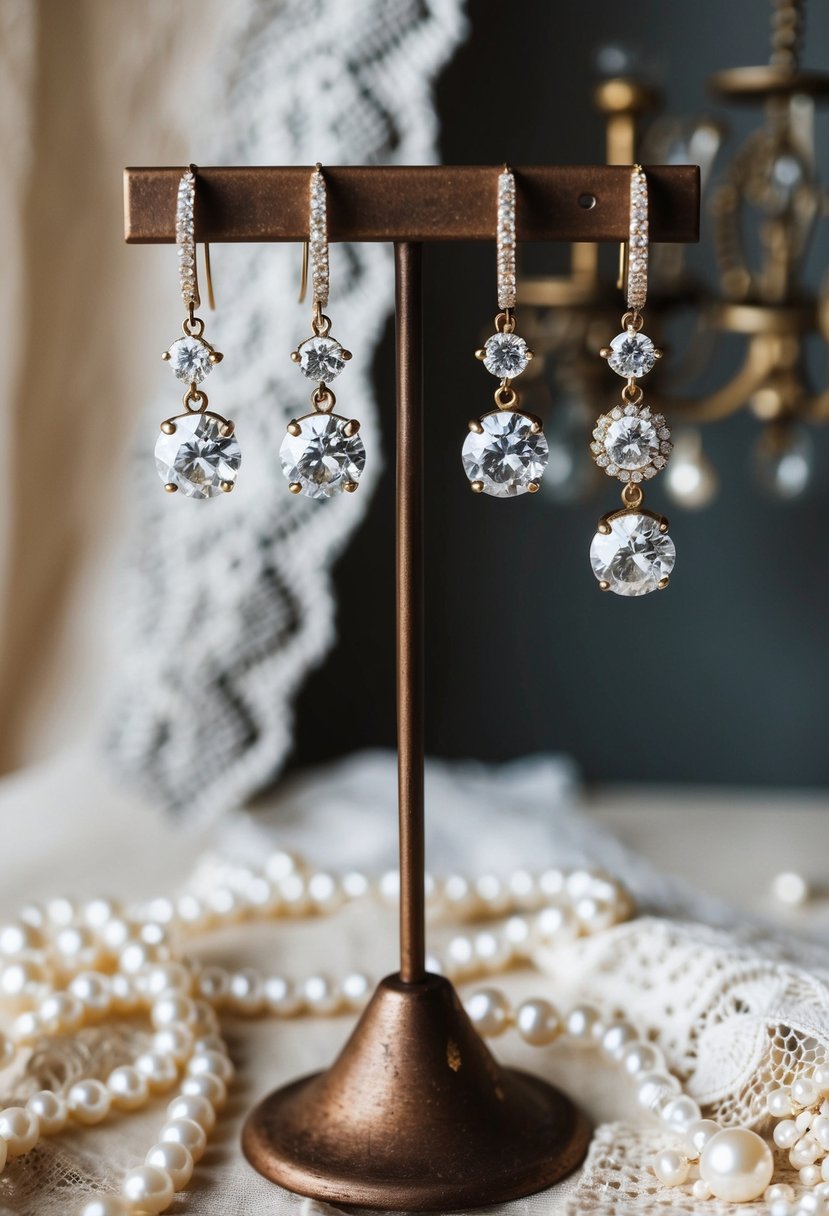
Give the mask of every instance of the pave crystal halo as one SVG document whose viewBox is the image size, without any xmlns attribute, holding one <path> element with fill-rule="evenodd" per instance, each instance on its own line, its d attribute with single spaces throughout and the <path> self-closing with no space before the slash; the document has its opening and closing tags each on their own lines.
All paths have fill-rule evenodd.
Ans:
<svg viewBox="0 0 829 1216">
<path fill-rule="evenodd" d="M 168 492 L 181 491 L 185 497 L 197 500 L 205 500 L 233 490 L 241 461 L 241 450 L 232 423 L 213 413 L 194 410 L 161 423 L 161 433 L 155 445 L 155 461 L 157 470 Z"/>
<path fill-rule="evenodd" d="M 590 558 L 592 569 L 601 589 L 625 597 L 638 597 L 667 587 L 676 559 L 675 545 L 668 533 L 668 525 L 665 519 L 641 508 L 628 508 L 603 517 L 590 545 Z"/>
<path fill-rule="evenodd" d="M 670 431 L 662 414 L 652 414 L 650 408 L 629 403 L 613 408 L 608 415 L 602 415 L 598 418 L 590 447 L 595 461 L 609 476 L 616 477 L 621 481 L 637 483 L 650 479 L 665 466 L 672 450 Z"/>
<path fill-rule="evenodd" d="M 474 491 L 500 498 L 512 497 L 537 491 L 548 459 L 548 445 L 538 419 L 514 409 L 498 409 L 469 424 L 470 429 L 462 448 L 463 467 Z"/>
<path fill-rule="evenodd" d="M 314 412 L 289 423 L 285 437 L 280 448 L 280 458 L 284 474 L 293 493 L 313 498 L 329 498 L 341 492 L 354 492 L 357 488 L 364 468 L 366 456 L 364 444 L 359 434 L 359 422 L 327 412 Z"/>
</svg>

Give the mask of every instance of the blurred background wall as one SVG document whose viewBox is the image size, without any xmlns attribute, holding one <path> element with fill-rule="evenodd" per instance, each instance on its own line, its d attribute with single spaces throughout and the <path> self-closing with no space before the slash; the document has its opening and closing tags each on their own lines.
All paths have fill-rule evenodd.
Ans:
<svg viewBox="0 0 829 1216">
<path fill-rule="evenodd" d="M 616 485 L 602 478 L 577 502 L 557 502 L 548 492 L 506 503 L 470 495 L 458 458 L 467 419 L 489 408 L 491 385 L 471 355 L 494 315 L 494 250 L 448 245 L 427 250 L 427 340 L 428 748 L 437 755 L 504 759 L 539 750 L 570 751 L 589 780 L 818 785 L 829 780 L 825 605 L 829 588 L 829 538 L 825 529 L 829 444 L 824 428 L 811 427 L 815 470 L 806 493 L 788 502 L 760 490 L 751 456 L 759 425 L 745 414 L 705 429 L 706 450 L 719 475 L 719 494 L 697 513 L 669 506 L 658 480 L 648 503 L 670 514 L 679 560 L 669 593 L 630 602 L 599 594 L 586 555 L 597 518 L 617 502 Z M 95 723 L 108 666 L 110 591 L 122 560 L 130 491 L 127 454 L 137 446 L 136 410 L 157 383 L 158 301 L 176 316 L 168 250 L 123 247 L 119 173 L 124 164 L 183 163 L 201 156 L 187 132 L 190 108 L 222 104 L 210 89 L 209 61 L 233 16 L 218 0 L 183 5 L 1 0 L 6 80 L 38 62 L 32 125 L 11 107 L 0 108 L 8 180 L 29 180 L 24 199 L 3 219 L 4 288 L 6 475 L 2 489 L 2 618 L 0 622 L 0 762 L 6 771 L 51 754 Z M 474 0 L 470 39 L 446 70 L 437 89 L 444 161 L 475 163 L 592 162 L 604 159 L 603 123 L 590 104 L 601 47 L 619 48 L 626 62 L 661 88 L 670 113 L 716 112 L 728 121 L 727 158 L 759 119 L 759 112 L 714 106 L 705 96 L 705 76 L 719 68 L 768 60 L 768 6 L 761 0 L 506 5 Z M 366 521 L 337 567 L 340 642 L 299 695 L 293 767 L 365 747 L 394 744 L 392 326 L 375 365 L 385 424 L 385 472 Z M 829 59 L 829 5 L 811 0 L 803 62 L 818 67 Z M 809 278 L 816 289 L 829 261 L 824 220 L 811 251 Z M 526 270 L 564 270 L 566 250 L 528 250 Z M 735 353 L 725 349 L 707 372 L 708 388 L 735 370 Z M 708 218 L 693 266 L 714 280 Z M 822 113 L 817 126 L 821 173 L 829 179 L 829 123 Z M 338 319 L 345 340 L 359 350 L 359 316 Z M 825 384 L 824 351 L 815 348 L 813 369 Z"/>
</svg>

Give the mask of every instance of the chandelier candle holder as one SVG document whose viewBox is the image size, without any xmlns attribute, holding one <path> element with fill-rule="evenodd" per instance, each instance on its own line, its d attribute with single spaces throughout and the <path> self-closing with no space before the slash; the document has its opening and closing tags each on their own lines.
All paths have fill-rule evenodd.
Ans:
<svg viewBox="0 0 829 1216">
<path fill-rule="evenodd" d="M 497 167 L 325 167 L 332 198 L 328 240 L 394 242 L 396 279 L 397 475 L 396 609 L 400 872 L 400 971 L 382 980 L 339 1056 L 329 1070 L 296 1080 L 265 1098 L 249 1115 L 241 1137 L 244 1151 L 257 1171 L 292 1191 L 333 1203 L 392 1210 L 442 1210 L 508 1201 L 546 1188 L 573 1171 L 586 1156 L 589 1126 L 570 1099 L 539 1077 L 500 1067 L 471 1023 L 449 979 L 426 971 L 425 902 L 423 631 L 423 355 L 421 257 L 424 241 L 495 241 Z M 628 238 L 630 168 L 625 166 L 575 167 L 544 166 L 513 169 L 519 198 L 518 241 L 623 242 Z M 212 242 L 305 242 L 309 168 L 200 168 L 203 192 L 195 239 Z M 139 244 L 175 243 L 175 200 L 181 168 L 126 169 L 126 241 Z M 695 166 L 646 166 L 651 208 L 650 237 L 655 242 L 693 242 L 699 238 L 699 174 Z"/>
</svg>

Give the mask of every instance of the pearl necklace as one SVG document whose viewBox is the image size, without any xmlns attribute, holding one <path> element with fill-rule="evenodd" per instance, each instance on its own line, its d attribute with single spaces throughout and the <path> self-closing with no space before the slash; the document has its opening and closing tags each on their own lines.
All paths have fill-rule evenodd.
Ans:
<svg viewBox="0 0 829 1216">
<path fill-rule="evenodd" d="M 295 856 L 277 850 L 261 869 L 223 864 L 214 868 L 209 892 L 125 908 L 102 897 L 79 906 L 64 898 L 22 908 L 17 921 L 0 929 L 0 1000 L 19 1009 L 8 1036 L 0 1036 L 0 1069 L 9 1066 L 17 1051 L 46 1036 L 70 1034 L 111 1015 L 147 1014 L 153 1033 L 151 1048 L 113 1070 L 105 1081 L 87 1077 L 60 1091 L 42 1090 L 21 1106 L 0 1111 L 0 1172 L 9 1157 L 25 1156 L 42 1138 L 62 1131 L 69 1122 L 97 1125 L 114 1109 L 129 1112 L 178 1085 L 157 1140 L 141 1165 L 126 1174 L 120 1195 L 103 1194 L 84 1205 L 81 1216 L 152 1216 L 167 1209 L 176 1193 L 186 1188 L 213 1128 L 234 1072 L 216 1012 L 283 1017 L 361 1010 L 375 985 L 364 973 L 350 972 L 337 982 L 318 974 L 296 981 L 246 968 L 235 971 L 196 962 L 184 950 L 191 937 L 237 922 L 336 913 L 345 903 L 370 898 L 396 902 L 399 876 L 391 871 L 374 884 L 362 873 L 310 872 Z M 481 1034 L 495 1037 L 512 1025 L 526 1043 L 543 1048 L 564 1035 L 574 1042 L 596 1046 L 631 1079 L 639 1103 L 679 1137 L 680 1148 L 659 1153 L 652 1169 L 666 1186 L 684 1185 L 698 1169 L 692 1192 L 700 1200 L 714 1196 L 737 1202 L 766 1194 L 772 1216 L 829 1211 L 829 1183 L 824 1183 L 811 1145 L 829 1144 L 829 1108 L 791 1119 L 796 1104 L 808 1108 L 829 1094 L 829 1072 L 796 1081 L 789 1092 L 775 1091 L 773 1114 L 785 1118 L 774 1134 L 779 1145 L 797 1129 L 790 1145 L 792 1165 L 802 1157 L 801 1181 L 816 1188 L 793 1209 L 791 1187 L 768 1187 L 774 1166 L 770 1149 L 756 1133 L 703 1120 L 699 1108 L 667 1070 L 662 1052 L 625 1019 L 604 1020 L 596 1007 L 580 1003 L 563 1016 L 544 998 L 525 1000 L 514 1010 L 504 992 L 487 986 L 468 998 L 466 1010 Z M 430 956 L 427 968 L 457 981 L 500 972 L 517 963 L 528 963 L 537 947 L 601 931 L 632 916 L 633 904 L 623 886 L 601 871 L 548 869 L 539 874 L 517 869 L 506 879 L 487 874 L 472 880 L 456 873 L 439 882 L 427 877 L 427 907 L 433 918 L 498 921 L 493 927 L 450 939 L 445 958 Z"/>
</svg>

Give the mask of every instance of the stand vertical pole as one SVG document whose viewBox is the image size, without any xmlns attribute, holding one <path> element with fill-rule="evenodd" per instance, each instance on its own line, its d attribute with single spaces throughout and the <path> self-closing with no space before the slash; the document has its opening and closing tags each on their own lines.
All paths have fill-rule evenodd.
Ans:
<svg viewBox="0 0 829 1216">
<path fill-rule="evenodd" d="M 403 242 L 395 244 L 397 409 L 396 480 L 396 600 L 398 772 L 400 870 L 400 978 L 405 983 L 419 983 L 425 976 L 424 722 L 423 553 L 423 443 L 422 244 Z"/>
</svg>

